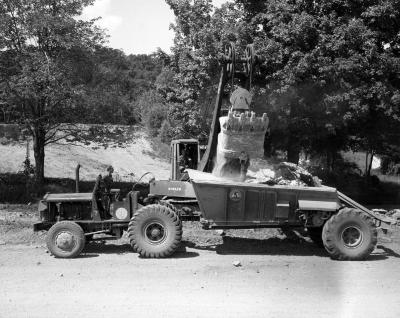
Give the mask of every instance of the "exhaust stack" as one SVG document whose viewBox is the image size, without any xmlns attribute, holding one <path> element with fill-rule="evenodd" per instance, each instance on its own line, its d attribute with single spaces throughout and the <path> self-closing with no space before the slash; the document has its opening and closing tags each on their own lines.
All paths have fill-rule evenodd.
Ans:
<svg viewBox="0 0 400 318">
<path fill-rule="evenodd" d="M 78 165 L 76 167 L 75 172 L 76 176 L 75 180 L 76 184 L 76 193 L 79 193 L 79 171 L 81 167 L 80 163 L 78 163 Z"/>
</svg>

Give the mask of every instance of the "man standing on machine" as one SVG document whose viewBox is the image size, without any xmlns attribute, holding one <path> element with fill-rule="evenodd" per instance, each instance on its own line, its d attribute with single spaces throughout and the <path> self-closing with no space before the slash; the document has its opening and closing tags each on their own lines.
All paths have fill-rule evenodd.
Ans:
<svg viewBox="0 0 400 318">
<path fill-rule="evenodd" d="M 232 103 L 232 110 L 234 111 L 243 112 L 248 111 L 250 110 L 250 106 L 252 99 L 252 95 L 245 87 L 246 78 L 244 75 L 240 74 L 241 76 L 237 75 L 238 82 L 237 83 L 237 87 L 232 93 L 230 99 L 231 105 Z"/>
</svg>

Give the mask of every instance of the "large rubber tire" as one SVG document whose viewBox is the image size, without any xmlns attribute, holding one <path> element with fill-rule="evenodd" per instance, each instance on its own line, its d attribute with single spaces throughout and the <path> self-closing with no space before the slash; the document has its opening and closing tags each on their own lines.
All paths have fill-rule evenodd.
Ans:
<svg viewBox="0 0 400 318">
<path fill-rule="evenodd" d="M 315 244 L 319 247 L 324 248 L 324 246 L 322 238 L 322 232 L 323 228 L 321 227 L 310 227 L 308 228 L 307 229 L 307 234 Z"/>
<path fill-rule="evenodd" d="M 377 243 L 377 230 L 373 221 L 369 215 L 356 209 L 348 208 L 344 208 L 330 218 L 324 225 L 322 233 L 322 237 L 325 248 L 330 255 L 332 259 L 343 260 L 362 260 L 369 256 L 374 249 Z"/>
<path fill-rule="evenodd" d="M 86 241 L 83 229 L 79 225 L 74 222 L 70 221 L 62 221 L 53 225 L 49 230 L 46 237 L 46 243 L 49 250 L 55 257 L 60 258 L 71 258 L 75 257 L 79 255 L 83 249 Z"/>
<path fill-rule="evenodd" d="M 132 248 L 143 257 L 152 258 L 158 258 L 167 257 L 174 253 L 180 244 L 182 236 L 182 224 L 177 214 L 171 209 L 166 206 L 156 204 L 143 207 L 135 213 L 130 222 L 128 228 L 128 235 Z"/>
</svg>

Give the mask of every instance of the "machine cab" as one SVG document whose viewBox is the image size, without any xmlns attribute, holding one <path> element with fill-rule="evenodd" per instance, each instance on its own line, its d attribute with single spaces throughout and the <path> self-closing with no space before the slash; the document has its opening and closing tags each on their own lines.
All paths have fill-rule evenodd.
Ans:
<svg viewBox="0 0 400 318">
<path fill-rule="evenodd" d="M 199 144 L 198 140 L 194 139 L 181 139 L 177 140 L 173 140 L 171 143 L 171 147 L 170 151 L 171 155 L 171 173 L 170 180 L 181 180 L 182 176 L 183 176 L 182 172 L 187 168 L 192 169 L 197 169 L 198 165 L 200 161 L 200 151 Z"/>
</svg>

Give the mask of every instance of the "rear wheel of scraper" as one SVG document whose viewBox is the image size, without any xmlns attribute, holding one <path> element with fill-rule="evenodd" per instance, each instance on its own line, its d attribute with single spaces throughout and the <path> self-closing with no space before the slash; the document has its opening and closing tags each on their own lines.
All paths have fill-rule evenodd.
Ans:
<svg viewBox="0 0 400 318">
<path fill-rule="evenodd" d="M 62 258 L 71 258 L 75 257 L 79 255 L 83 249 L 85 245 L 85 237 L 83 229 L 76 223 L 69 221 L 62 221 L 53 225 L 48 232 L 46 238 L 46 243 L 49 250 L 55 257 Z"/>
<path fill-rule="evenodd" d="M 356 209 L 348 208 L 344 208 L 330 218 L 324 225 L 322 233 L 322 237 L 325 248 L 333 259 L 344 260 L 361 260 L 366 258 L 375 248 L 377 241 L 377 229 L 371 217 L 367 214 Z"/>
<path fill-rule="evenodd" d="M 319 247 L 324 248 L 324 246 L 322 238 L 322 227 L 309 227 L 311 228 L 307 228 L 307 233 L 308 235 L 315 244 Z"/>
<path fill-rule="evenodd" d="M 179 247 L 182 235 L 182 224 L 178 216 L 173 210 L 166 206 L 155 204 L 143 207 L 135 213 L 130 222 L 128 228 L 128 234 L 130 243 L 134 250 L 144 257 L 155 258 L 160 258 L 170 256 Z"/>
</svg>

